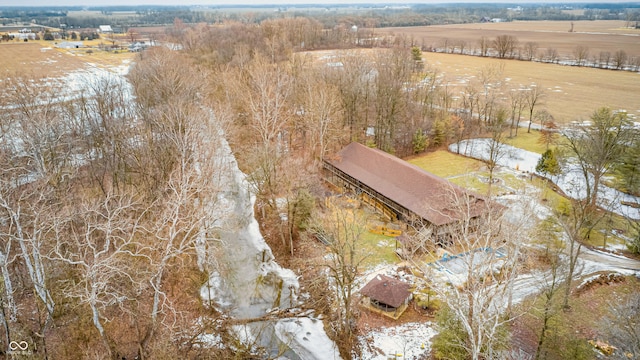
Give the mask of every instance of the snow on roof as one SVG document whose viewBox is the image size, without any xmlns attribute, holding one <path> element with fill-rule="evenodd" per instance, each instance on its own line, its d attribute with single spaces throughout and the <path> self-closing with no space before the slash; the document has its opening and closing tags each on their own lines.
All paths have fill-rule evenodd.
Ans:
<svg viewBox="0 0 640 360">
<path fill-rule="evenodd" d="M 99 27 L 99 31 L 103 33 L 108 32 L 113 32 L 113 31 L 110 25 L 100 25 Z"/>
</svg>

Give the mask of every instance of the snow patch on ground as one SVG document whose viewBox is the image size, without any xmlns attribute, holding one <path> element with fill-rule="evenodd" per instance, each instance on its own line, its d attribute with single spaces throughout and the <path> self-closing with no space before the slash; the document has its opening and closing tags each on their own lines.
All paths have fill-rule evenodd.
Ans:
<svg viewBox="0 0 640 360">
<path fill-rule="evenodd" d="M 640 198 L 629 195 L 604 185 L 599 185 L 599 205 L 612 212 L 634 219 L 640 219 L 640 209 L 621 204 L 624 202 L 629 203 L 640 203 Z M 535 174 L 535 168 L 542 155 L 505 144 L 500 144 L 502 155 L 496 161 L 499 166 Z M 586 191 L 585 181 L 577 164 L 569 162 L 563 165 L 563 174 L 550 178 L 553 182 L 569 196 L 575 198 L 584 198 Z M 490 145 L 493 140 L 486 138 L 465 140 L 449 145 L 449 151 L 485 161 L 490 158 Z"/>
<path fill-rule="evenodd" d="M 322 321 L 317 319 L 309 318 L 292 318 L 278 321 L 275 326 L 275 332 L 277 336 L 282 342 L 286 344 L 303 360 L 337 360 L 341 359 L 339 352 L 333 341 L 329 339 L 324 330 Z"/>
<path fill-rule="evenodd" d="M 386 360 L 390 358 L 399 359 L 415 359 L 430 352 L 431 340 L 437 333 L 435 325 L 430 322 L 419 323 L 416 322 L 412 323 L 408 323 L 395 327 L 383 328 L 374 330 L 365 335 L 360 337 L 360 343 L 362 350 L 361 360 Z"/>
</svg>

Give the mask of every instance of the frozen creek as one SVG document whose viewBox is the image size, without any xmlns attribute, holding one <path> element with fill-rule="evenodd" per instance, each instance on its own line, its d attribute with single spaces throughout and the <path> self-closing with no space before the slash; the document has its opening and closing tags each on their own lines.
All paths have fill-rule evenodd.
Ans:
<svg viewBox="0 0 640 360">
<path fill-rule="evenodd" d="M 297 277 L 293 271 L 283 268 L 276 263 L 271 250 L 260 233 L 259 225 L 254 215 L 255 196 L 251 192 L 245 175 L 239 169 L 235 158 L 226 140 L 221 135 L 218 162 L 220 191 L 217 198 L 212 200 L 208 207 L 209 217 L 221 244 L 216 245 L 219 250 L 214 254 L 207 251 L 208 244 L 201 240 L 198 245 L 199 263 L 209 271 L 210 277 L 207 283 L 201 287 L 200 293 L 204 302 L 237 319 L 254 319 L 259 318 L 270 312 L 295 308 L 298 300 L 297 295 L 299 287 Z M 245 325 L 234 326 L 234 333 L 248 346 L 254 345 L 267 348 L 270 356 L 281 355 L 280 359 L 331 360 L 340 358 L 337 348 L 324 332 L 322 321 L 309 317 L 299 317 L 286 319 L 250 322 Z M 289 350 L 283 352 L 283 346 Z"/>
<path fill-rule="evenodd" d="M 222 132 L 217 139 L 207 139 L 212 146 L 216 147 L 216 178 L 214 182 L 221 189 L 215 199 L 208 199 L 207 214 L 202 220 L 205 227 L 216 234 L 202 234 L 196 245 L 200 269 L 210 275 L 209 280 L 199 290 L 204 303 L 236 319 L 243 320 L 244 325 L 233 326 L 232 333 L 249 348 L 263 354 L 259 349 L 265 349 L 270 359 L 276 356 L 280 360 L 325 360 L 340 359 L 335 343 L 329 339 L 324 330 L 322 321 L 311 316 L 262 321 L 252 321 L 274 311 L 294 310 L 298 303 L 299 284 L 295 273 L 278 265 L 260 232 L 253 208 L 255 200 L 245 176 L 240 170 L 234 155 Z M 94 66 L 71 73 L 58 81 L 72 89 L 71 94 L 90 91 L 87 87 L 91 80 L 113 77 L 127 81 L 128 63 L 121 67 L 106 69 Z M 210 346 L 229 346 L 211 339 L 221 339 L 213 334 L 207 338 Z M 129 99 L 132 94 L 124 94 Z M 213 237 L 217 240 L 204 240 Z"/>
</svg>

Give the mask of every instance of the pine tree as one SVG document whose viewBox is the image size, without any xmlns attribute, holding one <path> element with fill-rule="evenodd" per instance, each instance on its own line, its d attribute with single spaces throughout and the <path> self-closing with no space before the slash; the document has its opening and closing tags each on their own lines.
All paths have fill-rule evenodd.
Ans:
<svg viewBox="0 0 640 360">
<path fill-rule="evenodd" d="M 554 151 L 548 148 L 543 154 L 539 160 L 536 166 L 536 172 L 541 173 L 547 175 L 547 174 L 553 176 L 560 174 L 561 168 Z"/>
</svg>

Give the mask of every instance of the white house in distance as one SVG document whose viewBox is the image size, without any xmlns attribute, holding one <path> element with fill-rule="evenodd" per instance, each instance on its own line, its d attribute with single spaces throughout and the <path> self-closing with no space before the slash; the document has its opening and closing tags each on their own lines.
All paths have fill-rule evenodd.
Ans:
<svg viewBox="0 0 640 360">
<path fill-rule="evenodd" d="M 18 30 L 18 33 L 13 32 L 8 34 L 8 35 L 20 40 L 35 40 L 36 36 L 36 33 L 32 32 L 33 31 L 29 28 L 25 28 Z"/>
<path fill-rule="evenodd" d="M 66 42 L 62 42 L 56 45 L 57 48 L 66 49 L 74 49 L 80 48 L 84 46 L 84 43 L 81 41 L 64 41 Z"/>
<path fill-rule="evenodd" d="M 99 33 L 104 34 L 112 34 L 113 32 L 113 30 L 111 26 L 109 25 L 100 25 L 98 31 Z"/>
</svg>

